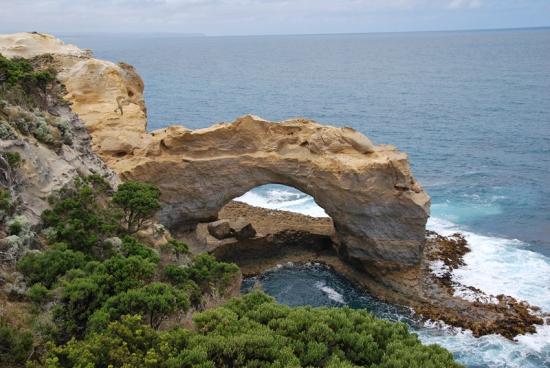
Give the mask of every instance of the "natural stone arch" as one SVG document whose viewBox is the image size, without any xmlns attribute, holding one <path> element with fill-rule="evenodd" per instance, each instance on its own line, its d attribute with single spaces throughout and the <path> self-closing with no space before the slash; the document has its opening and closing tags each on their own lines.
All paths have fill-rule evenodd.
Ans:
<svg viewBox="0 0 550 368">
<path fill-rule="evenodd" d="M 111 168 L 124 177 L 153 182 L 161 188 L 164 205 L 159 218 L 168 226 L 189 225 L 213 218 L 227 201 L 260 184 L 277 183 L 293 186 L 313 196 L 333 219 L 341 255 L 366 265 L 389 266 L 409 266 L 419 262 L 425 239 L 425 225 L 429 212 L 429 198 L 412 176 L 406 155 L 389 146 L 373 146 L 367 138 L 350 128 L 335 128 L 304 120 L 296 120 L 274 123 L 250 116 L 244 117 L 231 124 L 224 124 L 194 131 L 176 126 L 150 133 L 146 131 L 147 117 L 143 95 L 143 81 L 131 66 L 93 59 L 90 54 L 71 45 L 66 45 L 52 36 L 32 33 L 0 36 L 0 51 L 5 55 L 27 57 L 48 52 L 52 55 L 59 70 L 58 77 L 67 90 L 66 98 L 85 125 L 92 138 L 92 147 Z"/>
<path fill-rule="evenodd" d="M 333 220 L 340 254 L 363 265 L 392 268 L 415 265 L 419 262 L 425 240 L 425 226 L 429 211 L 429 198 L 411 174 L 406 154 L 400 152 L 391 146 L 374 146 L 366 137 L 352 129 L 331 127 L 304 120 L 291 120 L 278 123 L 269 122 L 253 116 L 245 116 L 230 124 L 221 124 L 208 128 L 193 131 L 177 126 L 155 131 L 147 138 L 145 149 L 124 151 L 124 147 L 104 153 L 117 152 L 106 160 L 126 179 L 137 179 L 155 183 L 161 188 L 164 205 L 160 213 L 160 221 L 170 227 L 192 226 L 198 223 L 215 219 L 220 209 L 231 200 L 258 186 L 273 183 L 291 186 L 312 196 Z"/>
</svg>

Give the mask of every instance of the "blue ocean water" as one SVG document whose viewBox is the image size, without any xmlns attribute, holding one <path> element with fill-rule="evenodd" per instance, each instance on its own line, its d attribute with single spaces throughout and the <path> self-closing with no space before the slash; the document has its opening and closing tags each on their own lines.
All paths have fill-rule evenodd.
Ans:
<svg viewBox="0 0 550 368">
<path fill-rule="evenodd" d="M 494 294 L 506 293 L 528 301 L 550 311 L 550 29 L 523 30 L 337 35 L 218 37 L 92 35 L 62 36 L 65 41 L 92 49 L 98 58 L 127 62 L 135 66 L 145 81 L 150 130 L 176 123 L 197 129 L 251 112 L 273 121 L 300 116 L 339 126 L 350 126 L 366 134 L 376 143 L 394 144 L 409 154 L 414 174 L 432 197 L 432 214 L 428 226 L 442 233 L 461 231 L 467 235 L 473 251 L 466 256 L 467 265 L 453 274 L 456 280 Z M 471 367 L 531 367 L 550 366 L 550 325 L 513 343 L 494 336 L 479 339 L 435 325 L 418 328 L 423 341 L 441 343 Z M 314 199 L 291 188 L 270 185 L 253 190 L 239 199 L 252 204 L 322 216 L 325 212 L 315 204 Z M 299 278 L 284 272 L 271 275 L 278 283 L 291 285 L 302 277 L 319 278 L 319 269 L 304 269 Z M 330 305 L 335 300 L 311 298 L 297 288 L 294 296 L 313 303 L 320 300 Z M 351 288 L 343 287 L 338 291 L 345 301 L 355 295 Z"/>
</svg>

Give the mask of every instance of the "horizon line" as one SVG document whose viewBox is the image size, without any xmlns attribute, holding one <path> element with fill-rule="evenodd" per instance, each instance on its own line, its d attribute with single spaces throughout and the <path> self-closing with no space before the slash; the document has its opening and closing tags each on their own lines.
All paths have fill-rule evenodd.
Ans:
<svg viewBox="0 0 550 368">
<path fill-rule="evenodd" d="M 550 25 L 543 25 L 539 26 L 510 27 L 498 28 L 475 28 L 453 29 L 425 30 L 397 31 L 379 31 L 357 32 L 340 32 L 318 33 L 279 33 L 235 34 L 209 34 L 198 32 L 166 32 L 162 31 L 152 32 L 135 32 L 131 31 L 125 32 L 104 32 L 100 31 L 80 32 L 70 32 L 64 31 L 60 32 L 20 31 L 21 32 L 30 32 L 47 33 L 62 36 L 75 36 L 98 35 L 115 35 L 126 36 L 139 35 L 162 36 L 166 36 L 205 37 L 256 37 L 279 36 L 309 36 L 352 35 L 383 34 L 423 33 L 481 32 L 502 31 L 540 30 L 546 29 L 550 29 Z M 19 32 L 10 32 L 14 34 Z M 5 35 L 10 33 L 1 33 Z"/>
</svg>

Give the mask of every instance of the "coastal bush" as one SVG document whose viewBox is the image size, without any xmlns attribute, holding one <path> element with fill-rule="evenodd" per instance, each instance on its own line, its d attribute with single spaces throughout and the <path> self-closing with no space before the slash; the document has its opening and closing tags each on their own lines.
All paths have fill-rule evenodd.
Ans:
<svg viewBox="0 0 550 368">
<path fill-rule="evenodd" d="M 9 322 L 2 317 L 0 317 L 0 367 L 5 367 L 24 366 L 25 363 L 30 354 L 32 348 L 33 342 L 32 334 L 30 332 L 22 331 L 8 323 Z"/>
<path fill-rule="evenodd" d="M 23 229 L 23 224 L 15 219 L 8 224 L 8 230 L 10 235 L 19 235 Z"/>
<path fill-rule="evenodd" d="M 103 178 L 95 175 L 84 178 L 76 178 L 73 187 L 63 188 L 57 195 L 50 198 L 51 208 L 42 213 L 42 218 L 45 226 L 53 229 L 50 241 L 66 242 L 71 249 L 82 251 L 88 254 L 92 252 L 92 247 L 101 247 L 103 240 L 116 234 L 118 229 L 116 213 L 102 205 L 100 201 L 106 201 L 110 188 Z"/>
<path fill-rule="evenodd" d="M 82 337 L 86 331 L 89 319 L 96 310 L 100 309 L 109 298 L 135 288 L 140 288 L 151 282 L 156 268 L 156 264 L 138 256 L 132 256 L 126 257 L 118 255 L 101 262 L 91 262 L 84 267 L 82 271 L 65 279 L 60 298 L 54 310 L 54 319 L 60 329 L 61 340 L 67 340 L 72 336 Z"/>
<path fill-rule="evenodd" d="M 0 120 L 0 139 L 3 140 L 12 140 L 17 138 L 16 132 L 14 130 L 9 124 L 8 122 Z"/>
<path fill-rule="evenodd" d="M 26 93 L 31 93 L 36 90 L 38 90 L 45 93 L 48 86 L 55 81 L 55 72 L 53 69 L 43 70 L 36 70 L 30 60 L 19 58 L 8 59 L 0 54 L 0 85 L 4 88 L 20 88 Z"/>
<path fill-rule="evenodd" d="M 119 207 L 123 213 L 122 221 L 124 226 L 128 233 L 132 234 L 140 230 L 148 219 L 149 220 L 160 207 L 160 190 L 154 185 L 147 183 L 135 181 L 129 181 L 120 185 L 117 190 L 112 199 L 114 205 Z"/>
<path fill-rule="evenodd" d="M 21 162 L 21 157 L 19 153 L 17 152 L 1 152 L 0 154 L 6 161 L 10 167 L 10 168 L 14 170 L 18 168 L 20 166 Z"/>
<path fill-rule="evenodd" d="M 188 245 L 185 242 L 174 239 L 170 239 L 167 243 L 163 245 L 163 249 L 167 250 L 172 253 L 178 258 L 185 255 L 189 255 L 190 253 Z"/>
<path fill-rule="evenodd" d="M 141 229 L 146 221 L 152 217 L 156 210 L 160 208 L 160 191 L 154 185 L 140 182 L 129 182 L 121 184 L 116 192 L 112 193 L 112 189 L 104 179 L 97 175 L 92 175 L 87 177 L 75 179 L 73 185 L 62 189 L 58 194 L 50 198 L 51 208 L 43 212 L 42 217 L 44 225 L 52 229 L 50 241 L 66 242 L 70 248 L 90 254 L 94 251 L 97 258 L 103 258 L 110 254 L 111 249 L 106 249 L 107 244 L 103 241 L 117 235 L 132 234 Z M 147 257 L 156 257 L 150 248 L 137 243 L 130 237 L 125 237 L 123 243 L 123 252 L 134 251 L 139 251 L 148 253 Z"/>
<path fill-rule="evenodd" d="M 3 211 L 4 213 L 8 213 L 8 214 L 12 212 L 13 206 L 12 200 L 9 191 L 2 188 L 0 188 L 0 211 Z"/>
<path fill-rule="evenodd" d="M 36 110 L 29 111 L 18 105 L 10 105 L 0 112 L 0 116 L 5 115 L 7 121 L 0 124 L 5 127 L 0 129 L 0 133 L 9 137 L 8 139 L 15 139 L 16 135 L 14 129 L 26 136 L 31 135 L 36 138 L 39 142 L 55 147 L 59 146 L 63 143 L 70 143 L 71 133 L 69 128 L 66 122 L 60 118 L 49 115 L 49 113 Z"/>
<path fill-rule="evenodd" d="M 52 292 L 50 290 L 40 283 L 36 283 L 27 291 L 27 296 L 32 303 L 36 306 L 39 307 L 51 300 L 52 296 Z"/>
<path fill-rule="evenodd" d="M 122 241 L 121 254 L 127 257 L 130 256 L 139 256 L 153 263 L 158 263 L 160 259 L 157 253 L 150 247 L 144 244 L 139 242 L 136 238 L 126 235 Z"/>
<path fill-rule="evenodd" d="M 155 282 L 138 289 L 131 289 L 125 292 L 117 294 L 106 301 L 101 309 L 94 313 L 90 321 L 95 330 L 104 329 L 109 321 L 119 319 L 122 315 L 135 314 L 142 315 L 148 323 L 151 328 L 158 329 L 163 321 L 178 311 L 187 311 L 189 308 L 189 299 L 186 293 L 173 287 L 168 284 Z"/>
<path fill-rule="evenodd" d="M 226 288 L 233 277 L 241 271 L 236 264 L 221 262 L 217 261 L 215 257 L 205 253 L 196 256 L 192 264 L 187 268 L 185 270 L 189 279 L 195 282 L 200 287 L 203 292 L 211 291 L 213 289 L 217 289 L 222 291 Z"/>
<path fill-rule="evenodd" d="M 88 259 L 83 253 L 67 249 L 64 244 L 57 244 L 54 249 L 39 253 L 31 253 L 27 254 L 20 259 L 17 264 L 17 268 L 24 276 L 27 283 L 31 285 L 36 283 L 40 283 L 47 288 L 51 288 L 55 282 L 69 270 L 83 267 L 86 263 Z"/>
<path fill-rule="evenodd" d="M 95 331 L 82 340 L 73 339 L 64 345 L 51 346 L 41 362 L 35 365 L 46 367 L 137 367 L 141 366 L 170 367 L 344 367 L 405 368 L 413 367 L 446 368 L 460 367 L 449 352 L 439 347 L 422 345 L 417 336 L 408 332 L 406 326 L 377 319 L 367 311 L 344 308 L 321 308 L 303 307 L 293 308 L 275 303 L 271 298 L 258 292 L 233 300 L 222 306 L 195 315 L 193 319 L 195 328 L 191 331 L 180 328 L 159 332 L 144 324 L 141 316 L 124 316 L 120 320 L 109 323 L 105 329 Z"/>
</svg>

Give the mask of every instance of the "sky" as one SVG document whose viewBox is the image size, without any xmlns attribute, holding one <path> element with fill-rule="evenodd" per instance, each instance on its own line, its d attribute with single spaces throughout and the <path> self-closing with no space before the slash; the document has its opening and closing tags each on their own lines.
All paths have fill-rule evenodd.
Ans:
<svg viewBox="0 0 550 368">
<path fill-rule="evenodd" d="M 9 33 L 23 31 L 34 31 L 58 34 L 105 33 L 198 33 L 208 35 L 304 34 L 385 32 L 514 28 L 550 26 L 550 0 L 316 0 L 87 0 L 0 0 L 0 33 Z"/>
</svg>

